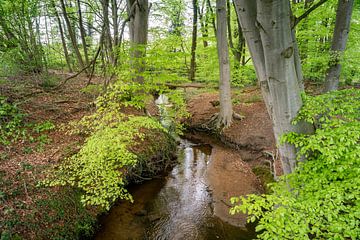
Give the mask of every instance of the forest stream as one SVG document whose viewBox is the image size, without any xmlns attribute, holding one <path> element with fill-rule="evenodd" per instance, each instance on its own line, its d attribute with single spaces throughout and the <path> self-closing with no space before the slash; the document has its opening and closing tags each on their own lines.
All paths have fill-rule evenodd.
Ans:
<svg viewBox="0 0 360 240">
<path fill-rule="evenodd" d="M 110 211 L 108 215 L 104 216 L 101 220 L 101 228 L 95 238 L 96 240 L 135 239 L 189 239 L 194 240 L 207 239 L 252 239 L 255 233 L 251 230 L 233 226 L 221 220 L 214 215 L 212 194 L 207 183 L 206 176 L 207 167 L 212 160 L 212 146 L 204 144 L 196 144 L 187 140 L 182 139 L 178 148 L 178 163 L 164 178 L 147 181 L 140 185 L 131 186 L 130 191 L 134 199 L 134 203 L 123 201 L 118 202 Z"/>
</svg>

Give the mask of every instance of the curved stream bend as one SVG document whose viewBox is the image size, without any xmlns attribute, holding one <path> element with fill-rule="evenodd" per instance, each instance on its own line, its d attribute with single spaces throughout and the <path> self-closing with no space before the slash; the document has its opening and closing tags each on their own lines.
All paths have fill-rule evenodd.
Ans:
<svg viewBox="0 0 360 240">
<path fill-rule="evenodd" d="M 169 240 L 182 239 L 186 240 L 215 239 L 250 239 L 255 236 L 251 233 L 225 223 L 213 215 L 211 194 L 206 183 L 205 176 L 207 166 L 211 160 L 211 147 L 208 145 L 198 145 L 183 139 L 179 147 L 178 158 L 178 163 L 168 175 L 168 176 L 161 180 L 151 180 L 130 190 L 135 200 L 133 204 L 123 201 L 112 208 L 108 216 L 102 221 L 103 227 L 95 238 L 100 240 L 116 239 L 158 239 Z"/>
</svg>

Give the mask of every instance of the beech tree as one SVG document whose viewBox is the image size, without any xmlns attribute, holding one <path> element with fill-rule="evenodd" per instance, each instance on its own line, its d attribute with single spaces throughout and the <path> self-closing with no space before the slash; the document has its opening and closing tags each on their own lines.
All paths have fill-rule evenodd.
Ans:
<svg viewBox="0 0 360 240">
<path fill-rule="evenodd" d="M 146 53 L 146 49 L 148 30 L 148 20 L 150 7 L 148 1 L 149 0 L 127 0 L 127 9 L 129 20 L 129 28 L 131 48 L 131 53 L 133 69 L 135 73 L 135 80 L 139 82 L 139 83 L 143 83 L 144 79 L 143 76 L 141 76 L 145 69 L 145 63 L 144 58 Z"/>
<path fill-rule="evenodd" d="M 354 1 L 355 0 L 339 0 L 338 3 L 336 17 L 335 27 L 332 40 L 331 53 L 331 58 L 328 70 L 327 71 L 325 82 L 325 92 L 338 89 L 339 80 L 341 69 L 341 65 L 340 63 L 341 57 L 345 49 L 350 29 L 350 23 Z"/>
<path fill-rule="evenodd" d="M 189 75 L 189 80 L 193 81 L 195 80 L 196 64 L 196 57 L 197 39 L 197 32 L 198 8 L 198 0 L 192 0 L 193 10 L 193 20 L 192 25 L 193 23 L 192 30 L 192 36 L 191 53 L 191 57 Z"/>
<path fill-rule="evenodd" d="M 230 74 L 229 52 L 227 34 L 227 9 L 226 0 L 216 0 L 217 26 L 217 35 L 216 33 L 219 65 L 220 75 L 219 87 L 220 107 L 220 112 L 219 112 L 217 125 L 218 127 L 222 126 L 227 127 L 231 125 L 233 113 L 232 106 L 231 97 Z"/>
<path fill-rule="evenodd" d="M 256 71 L 268 112 L 273 122 L 273 126 L 275 138 L 279 146 L 279 151 L 284 174 L 290 173 L 295 169 L 296 163 L 296 150 L 294 146 L 287 143 L 279 145 L 281 136 L 285 133 L 290 132 L 304 133 L 313 131 L 312 126 L 301 121 L 294 125 L 290 122 L 294 119 L 302 105 L 301 92 L 302 84 L 298 77 L 295 55 L 296 41 L 292 32 L 290 2 L 287 0 L 268 0 L 264 1 L 244 0 L 235 0 L 235 5 L 243 31 Z"/>
</svg>

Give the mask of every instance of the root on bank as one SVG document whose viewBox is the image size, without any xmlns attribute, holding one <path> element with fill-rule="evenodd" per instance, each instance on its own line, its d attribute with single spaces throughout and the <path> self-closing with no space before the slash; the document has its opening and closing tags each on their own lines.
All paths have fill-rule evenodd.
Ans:
<svg viewBox="0 0 360 240">
<path fill-rule="evenodd" d="M 231 116 L 222 116 L 218 113 L 213 114 L 210 119 L 201 125 L 202 128 L 211 131 L 219 131 L 221 132 L 222 130 L 227 128 L 230 127 L 233 121 L 233 119 L 238 120 L 243 120 L 245 117 L 242 115 L 238 113 L 233 112 Z"/>
</svg>

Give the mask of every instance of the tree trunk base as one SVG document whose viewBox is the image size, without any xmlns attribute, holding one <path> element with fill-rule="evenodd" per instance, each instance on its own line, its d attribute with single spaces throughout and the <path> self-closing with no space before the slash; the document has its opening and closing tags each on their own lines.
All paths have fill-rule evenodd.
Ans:
<svg viewBox="0 0 360 240">
<path fill-rule="evenodd" d="M 233 122 L 233 119 L 238 120 L 243 120 L 245 117 L 242 115 L 238 113 L 233 112 L 231 118 L 229 119 L 221 117 L 219 113 L 216 113 L 212 115 L 210 119 L 201 125 L 202 128 L 211 131 L 219 131 L 221 132 L 222 130 L 227 128 L 230 127 Z"/>
</svg>

